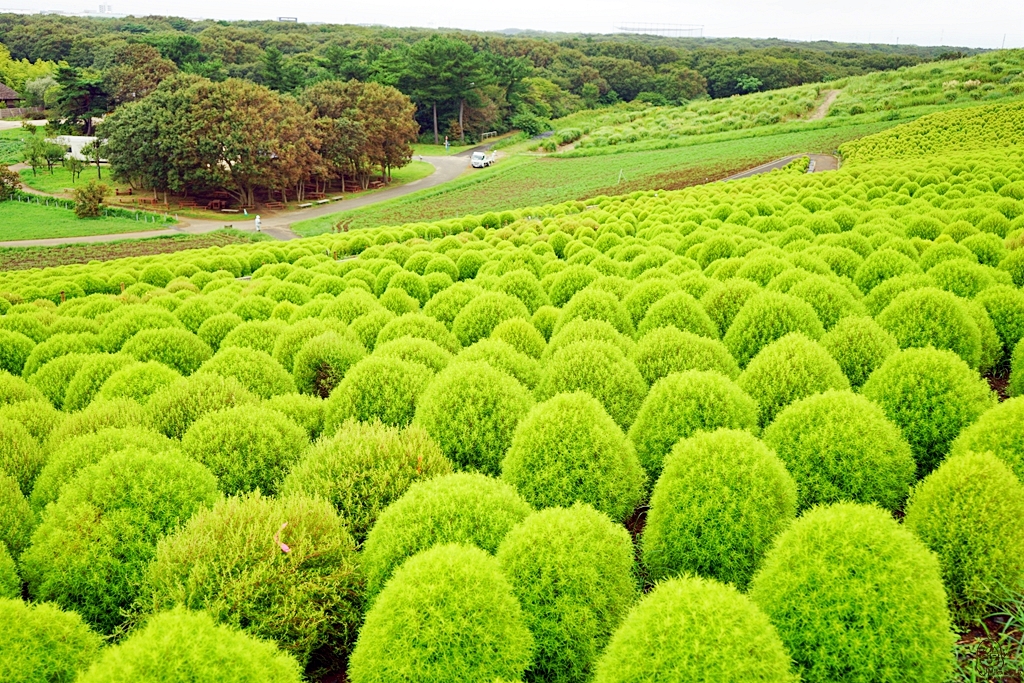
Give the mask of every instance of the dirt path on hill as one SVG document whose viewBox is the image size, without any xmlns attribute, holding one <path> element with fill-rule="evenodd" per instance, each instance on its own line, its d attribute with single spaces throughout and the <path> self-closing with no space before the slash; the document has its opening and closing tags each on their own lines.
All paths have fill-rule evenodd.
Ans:
<svg viewBox="0 0 1024 683">
<path fill-rule="evenodd" d="M 828 114 L 831 107 L 840 94 L 841 90 L 831 90 L 826 92 L 825 100 L 807 117 L 806 121 L 815 121 L 824 119 Z"/>
</svg>

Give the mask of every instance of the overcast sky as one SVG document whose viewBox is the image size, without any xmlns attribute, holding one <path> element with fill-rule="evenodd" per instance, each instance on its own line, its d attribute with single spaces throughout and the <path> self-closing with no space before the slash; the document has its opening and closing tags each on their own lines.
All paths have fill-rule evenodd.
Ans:
<svg viewBox="0 0 1024 683">
<path fill-rule="evenodd" d="M 481 30 L 516 28 L 552 31 L 610 33 L 623 24 L 650 23 L 702 25 L 705 37 L 772 37 L 801 40 L 827 39 L 841 41 L 988 47 L 1024 47 L 1024 0 L 821 0 L 812 3 L 806 0 L 711 0 L 700 3 L 660 0 L 576 0 L 556 2 L 549 0 L 450 0 L 427 2 L 420 0 L 388 0 L 372 2 L 284 2 L 269 0 L 222 0 L 215 2 L 196 0 L 106 0 L 117 14 L 157 14 L 216 19 L 275 19 L 281 16 L 296 16 L 303 22 L 369 23 L 399 26 L 448 27 Z M 4 0 L 5 7 L 72 11 L 97 10 L 100 2 L 89 6 L 86 0 Z"/>
</svg>

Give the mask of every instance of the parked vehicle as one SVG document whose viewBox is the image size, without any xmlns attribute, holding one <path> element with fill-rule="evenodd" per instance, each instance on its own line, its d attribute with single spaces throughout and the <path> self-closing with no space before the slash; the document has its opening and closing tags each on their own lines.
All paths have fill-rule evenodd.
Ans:
<svg viewBox="0 0 1024 683">
<path fill-rule="evenodd" d="M 479 151 L 478 152 L 474 152 L 471 158 L 471 164 L 473 168 L 483 168 L 492 165 L 496 160 L 496 154 L 493 152 L 487 153 Z"/>
</svg>

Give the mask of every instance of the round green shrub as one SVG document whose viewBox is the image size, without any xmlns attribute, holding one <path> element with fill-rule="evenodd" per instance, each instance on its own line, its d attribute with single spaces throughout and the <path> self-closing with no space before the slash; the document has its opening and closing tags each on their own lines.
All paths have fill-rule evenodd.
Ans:
<svg viewBox="0 0 1024 683">
<path fill-rule="evenodd" d="M 203 507 L 211 505 L 219 495 L 216 478 L 202 465 L 173 452 L 155 453 L 139 450 L 128 450 L 106 456 L 100 462 L 80 470 L 76 477 L 62 488 L 58 500 L 43 511 L 41 522 L 33 534 L 31 546 L 20 556 L 23 575 L 33 600 L 52 600 L 65 608 L 74 609 L 101 632 L 109 634 L 123 622 L 125 611 L 136 599 L 144 570 L 154 554 L 157 540 Z"/>
<path fill-rule="evenodd" d="M 552 335 L 548 344 L 541 356 L 541 360 L 545 362 L 558 351 L 571 344 L 581 341 L 603 341 L 615 345 L 628 355 L 633 351 L 635 345 L 631 339 L 620 333 L 608 322 L 601 320 L 585 320 L 577 318 L 568 322 Z"/>
<path fill-rule="evenodd" d="M 920 274 L 922 269 L 908 256 L 898 251 L 888 248 L 882 248 L 870 254 L 858 268 L 853 278 L 854 282 L 863 293 L 867 294 L 884 281 L 898 276 Z"/>
<path fill-rule="evenodd" d="M 587 320 L 601 320 L 608 323 L 619 333 L 629 337 L 634 336 L 634 331 L 632 321 L 626 309 L 615 295 L 604 291 L 588 288 L 576 293 L 564 307 L 554 329 L 556 335 L 562 327 L 576 319 Z"/>
<path fill-rule="evenodd" d="M 417 363 L 436 373 L 446 367 L 453 359 L 452 355 L 433 342 L 426 339 L 406 336 L 375 346 L 374 355 L 381 357 L 392 357 L 405 361 Z"/>
<path fill-rule="evenodd" d="M 541 306 L 534 314 L 531 318 L 531 322 L 545 338 L 546 340 L 550 340 L 560 315 L 560 310 L 552 306 Z"/>
<path fill-rule="evenodd" d="M 200 510 L 178 531 L 159 542 L 154 560 L 147 570 L 141 605 L 148 611 L 158 612 L 178 605 L 203 610 L 217 621 L 241 629 L 251 636 L 273 641 L 304 665 L 314 651 L 325 646 L 334 654 L 342 655 L 354 640 L 361 613 L 358 602 L 363 580 L 357 568 L 355 543 L 328 501 L 300 496 L 269 498 L 256 493 L 219 500 L 211 509 Z M 266 542 L 254 543 L 253 538 L 273 539 L 270 553 Z"/>
<path fill-rule="evenodd" d="M 391 321 L 397 316 L 388 309 L 380 308 L 357 318 L 350 324 L 350 330 L 355 333 L 363 345 L 368 351 L 372 351 L 375 347 L 376 339 L 380 331 Z"/>
<path fill-rule="evenodd" d="M 609 343 L 600 341 L 580 341 L 569 345 L 555 352 L 548 361 L 535 391 L 538 400 L 546 400 L 560 393 L 583 391 L 598 399 L 618 425 L 625 429 L 633 422 L 648 391 L 648 386 L 634 365 L 619 348 Z"/>
<path fill-rule="evenodd" d="M 233 313 L 228 312 L 214 315 L 206 319 L 200 326 L 195 334 L 210 347 L 214 351 L 218 350 L 223 339 L 234 329 L 245 322 L 241 317 Z"/>
<path fill-rule="evenodd" d="M 759 425 L 765 428 L 784 407 L 797 400 L 831 389 L 847 390 L 851 386 L 839 365 L 822 346 L 799 333 L 792 333 L 766 346 L 749 364 L 737 381 L 740 388 L 755 400 L 759 407 Z"/>
<path fill-rule="evenodd" d="M 779 536 L 754 578 L 749 595 L 774 624 L 806 683 L 878 680 L 923 683 L 945 680 L 953 667 L 953 635 L 937 558 L 911 533 L 880 508 L 851 503 L 841 503 L 808 511 Z"/>
<path fill-rule="evenodd" d="M 427 385 L 419 399 L 414 421 L 426 430 L 449 459 L 462 469 L 478 470 L 495 476 L 500 473 L 502 459 L 511 444 L 514 429 L 534 404 L 532 396 L 520 383 L 505 373 L 484 362 L 456 362 L 444 369 Z"/>
<path fill-rule="evenodd" d="M 8 598 L 13 599 L 20 600 L 22 593 L 22 583 L 17 571 L 17 566 L 9 551 L 5 543 L 0 542 L 0 599 Z"/>
<path fill-rule="evenodd" d="M 414 680 L 442 680 L 454 683 L 475 683 L 481 681 L 520 680 L 525 670 L 531 664 L 534 649 L 533 640 L 520 606 L 495 559 L 479 548 L 449 543 L 426 550 L 414 556 L 399 568 L 368 612 L 349 663 L 348 673 L 352 683 L 381 683 Z"/>
<path fill-rule="evenodd" d="M 231 311 L 246 321 L 256 321 L 269 319 L 276 304 L 275 301 L 264 296 L 251 294 L 238 299 Z M 204 294 L 210 290 L 204 288 Z"/>
<path fill-rule="evenodd" d="M 906 509 L 905 525 L 938 556 L 944 582 L 956 612 L 963 618 L 973 621 L 979 620 L 1024 590 L 1024 527 L 1019 523 L 1024 516 L 1024 488 L 1004 462 L 989 453 L 977 453 L 968 451 L 950 457 L 915 487 Z"/>
<path fill-rule="evenodd" d="M 0 405 L 7 405 L 23 401 L 33 400 L 46 402 L 47 400 L 40 390 L 26 382 L 23 378 L 14 376 L 3 370 L 0 370 Z"/>
<path fill-rule="evenodd" d="M 86 333 L 74 334 L 60 333 L 52 336 L 35 346 L 25 362 L 22 375 L 27 379 L 46 365 L 65 356 L 73 354 L 88 354 L 100 351 L 99 339 L 96 335 Z"/>
<path fill-rule="evenodd" d="M 740 370 L 736 362 L 722 342 L 688 332 L 682 332 L 673 326 L 654 329 L 641 338 L 629 355 L 644 380 L 651 385 L 672 373 L 693 370 L 716 371 L 732 379 L 738 378 Z"/>
<path fill-rule="evenodd" d="M 1018 479 L 1024 482 L 1024 398 L 1012 398 L 993 407 L 985 412 L 972 424 L 964 429 L 952 444 L 949 454 L 954 455 L 970 452 L 990 452 L 1000 459 L 1014 472 Z"/>
<path fill-rule="evenodd" d="M 328 331 L 307 341 L 294 357 L 293 370 L 295 385 L 301 393 L 327 398 L 344 377 L 348 369 L 365 356 L 365 350 L 361 344 L 354 336 Z"/>
<path fill-rule="evenodd" d="M 978 367 L 981 359 L 981 335 L 978 326 L 972 318 L 964 301 L 955 295 L 934 288 L 924 288 L 901 293 L 875 318 L 879 325 L 892 334 L 901 348 L 932 346 L 936 348 L 953 351 L 972 367 Z"/>
<path fill-rule="evenodd" d="M 125 354 L 97 354 L 89 356 L 82 364 L 66 388 L 62 409 L 69 412 L 81 410 L 88 406 L 100 391 L 103 385 L 114 372 L 136 362 L 134 358 Z"/>
<path fill-rule="evenodd" d="M 29 544 L 31 534 L 38 521 L 35 514 L 14 478 L 0 471 L 0 546 L 5 547 L 13 557 L 17 558 Z"/>
<path fill-rule="evenodd" d="M 382 511 L 367 536 L 362 552 L 362 565 L 366 576 L 368 599 L 373 600 L 398 567 L 408 558 L 435 545 L 447 543 L 460 543 L 477 546 L 493 554 L 509 530 L 531 513 L 532 509 L 510 485 L 479 473 L 458 473 L 414 482 L 401 497 Z"/>
<path fill-rule="evenodd" d="M 121 398 L 132 399 L 144 406 L 152 395 L 163 388 L 172 384 L 182 376 L 173 369 L 156 361 L 134 362 L 114 372 L 101 387 L 99 394 L 100 398 L 110 400 Z"/>
<path fill-rule="evenodd" d="M 211 358 L 212 352 L 208 344 L 194 334 L 182 329 L 168 328 L 157 330 L 144 330 L 136 334 L 123 345 L 122 352 L 141 361 L 157 361 L 186 376 L 198 369 L 204 362 Z"/>
<path fill-rule="evenodd" d="M 280 337 L 287 329 L 287 324 L 280 320 L 273 319 L 264 321 L 248 321 L 242 323 L 230 331 L 220 342 L 219 349 L 223 350 L 232 347 L 238 347 L 260 351 L 268 354 L 272 354 Z"/>
<path fill-rule="evenodd" d="M 24 425 L 34 439 L 41 443 L 45 443 L 49 435 L 63 420 L 66 415 L 55 409 L 49 402 L 29 400 L 7 405 L 0 404 L 0 419 L 9 419 Z"/>
<path fill-rule="evenodd" d="M 843 391 L 828 391 L 796 402 L 783 409 L 764 433 L 764 442 L 776 452 L 798 483 L 798 508 L 805 509 L 815 505 L 845 501 L 875 503 L 888 510 L 898 510 L 915 480 L 915 464 L 910 448 L 899 429 L 890 422 L 880 407 L 862 396 Z"/>
<path fill-rule="evenodd" d="M 512 318 L 501 323 L 495 327 L 489 338 L 495 340 L 503 341 L 513 347 L 516 351 L 532 358 L 539 359 L 543 354 L 547 345 L 546 339 L 530 321 L 520 318 Z"/>
<path fill-rule="evenodd" d="M 460 363 L 482 361 L 516 379 L 524 386 L 529 389 L 534 389 L 540 380 L 541 374 L 541 365 L 536 360 L 517 351 L 510 345 L 503 341 L 488 338 L 481 340 L 463 350 L 454 361 Z"/>
<path fill-rule="evenodd" d="M 575 294 L 600 277 L 600 273 L 590 266 L 579 264 L 573 264 L 555 274 L 548 287 L 548 295 L 553 306 L 560 307 L 564 306 Z"/>
<path fill-rule="evenodd" d="M 194 296 L 186 300 L 174 310 L 173 315 L 182 322 L 186 329 L 193 333 L 197 333 L 205 321 L 223 312 L 224 308 L 203 296 Z"/>
<path fill-rule="evenodd" d="M 689 574 L 696 574 L 745 587 L 775 536 L 794 519 L 796 511 L 796 485 L 779 458 L 754 436 L 744 431 L 721 429 L 713 432 L 703 432 L 678 442 L 666 458 L 664 469 L 653 490 L 642 543 L 644 562 L 654 580 Z"/>
<path fill-rule="evenodd" d="M 482 292 L 481 288 L 472 282 L 459 282 L 434 295 L 423 308 L 423 313 L 437 320 L 450 329 L 459 312 L 466 305 Z"/>
<path fill-rule="evenodd" d="M 873 371 L 879 367 L 887 358 L 899 350 L 896 339 L 871 318 L 865 317 L 848 317 L 842 319 L 827 333 L 821 338 L 820 343 L 836 361 L 849 380 L 852 387 L 857 388 L 863 385 Z"/>
<path fill-rule="evenodd" d="M 182 379 L 154 394 L 147 403 L 146 410 L 149 422 L 157 431 L 171 438 L 181 439 L 195 421 L 209 412 L 231 407 L 255 403 L 257 399 L 236 379 L 215 374 L 199 373 Z"/>
<path fill-rule="evenodd" d="M 533 272 L 527 270 L 519 269 L 503 274 L 497 283 L 495 289 L 500 292 L 514 296 L 523 302 L 531 314 L 537 310 L 540 306 L 549 304 L 549 300 Z"/>
<path fill-rule="evenodd" d="M 596 399 L 583 392 L 559 394 L 533 407 L 516 429 L 511 445 L 501 465 L 503 480 L 515 487 L 526 500 L 536 507 L 569 506 L 576 502 L 587 503 L 618 521 L 626 519 L 635 509 L 645 493 L 646 477 L 632 445 Z"/>
<path fill-rule="evenodd" d="M 254 395 L 265 398 L 281 394 L 294 393 L 296 389 L 295 383 L 291 375 L 276 361 L 265 352 L 239 347 L 228 347 L 221 350 L 201 366 L 199 373 L 212 374 L 227 378 L 233 378 Z"/>
<path fill-rule="evenodd" d="M 104 428 L 95 432 L 67 439 L 53 449 L 35 481 L 29 500 L 31 507 L 39 513 L 50 503 L 56 501 L 63 486 L 74 479 L 78 472 L 85 467 L 96 463 L 109 454 L 130 449 L 143 449 L 154 453 L 168 451 L 174 447 L 174 443 L 164 436 L 148 429 L 137 427 L 123 428 Z"/>
<path fill-rule="evenodd" d="M 103 323 L 99 337 L 102 348 L 111 353 L 119 351 L 124 343 L 140 331 L 146 329 L 177 328 L 184 328 L 183 324 L 168 311 L 153 304 L 124 306 L 113 311 Z"/>
<path fill-rule="evenodd" d="M 726 376 L 714 371 L 691 370 L 671 374 L 659 380 L 653 385 L 628 433 L 628 437 L 635 447 L 638 458 L 650 477 L 656 479 L 661 470 L 664 458 L 678 441 L 688 438 L 698 431 L 714 431 L 719 428 L 740 429 L 757 429 L 758 405 Z"/>
<path fill-rule="evenodd" d="M 701 305 L 720 333 L 714 336 L 719 337 L 725 334 L 733 322 L 736 316 L 748 300 L 759 293 L 762 289 L 755 283 L 747 279 L 731 278 L 712 287 L 701 299 Z"/>
<path fill-rule="evenodd" d="M 347 419 L 354 418 L 365 422 L 377 419 L 391 426 L 405 426 L 412 420 L 420 394 L 433 375 L 431 371 L 422 365 L 392 357 L 379 357 L 371 355 L 362 359 L 350 368 L 342 381 L 331 394 L 327 402 L 324 433 L 331 434 Z"/>
<path fill-rule="evenodd" d="M 590 680 L 598 656 L 638 596 L 633 570 L 633 548 L 629 533 L 606 516 L 586 505 L 575 505 L 570 508 L 553 508 L 534 513 L 510 531 L 500 545 L 497 556 L 501 568 L 522 608 L 526 624 L 534 637 L 536 652 L 527 674 L 527 679 L 570 683 Z"/>
<path fill-rule="evenodd" d="M 864 315 L 865 311 L 863 304 L 839 281 L 818 275 L 811 275 L 789 289 L 788 294 L 804 301 L 811 305 L 826 330 L 833 328 L 842 318 L 850 316 Z"/>
<path fill-rule="evenodd" d="M 388 322 L 379 332 L 376 339 L 376 346 L 406 336 L 425 339 L 433 342 L 450 353 L 454 354 L 461 350 L 461 346 L 454 336 L 444 325 L 433 318 L 421 313 L 407 313 Z"/>
<path fill-rule="evenodd" d="M 50 603 L 28 604 L 20 600 L 0 597 L 0 640 L 5 644 L 0 650 L 0 680 L 10 683 L 71 682 L 100 656 L 102 641 L 99 635 L 91 630 L 76 613 L 62 610 Z"/>
<path fill-rule="evenodd" d="M 825 332 L 812 306 L 803 301 L 783 293 L 764 291 L 750 298 L 740 310 L 724 337 L 723 341 L 741 368 L 746 366 L 759 352 L 770 344 L 792 332 L 800 332 L 810 339 L 819 339 Z"/>
<path fill-rule="evenodd" d="M 503 321 L 518 317 L 530 320 L 529 309 L 517 298 L 504 293 L 492 292 L 485 292 L 472 300 L 462 308 L 452 323 L 452 331 L 462 346 L 468 346 L 483 338 L 489 337 L 495 328 Z"/>
<path fill-rule="evenodd" d="M 59 409 L 63 408 L 64 397 L 67 388 L 74 376 L 86 361 L 97 354 L 70 353 L 58 357 L 46 363 L 28 379 L 29 383 L 39 388 L 53 406 Z"/>
<path fill-rule="evenodd" d="M 182 439 L 181 447 L 184 454 L 207 467 L 217 476 L 222 490 L 230 495 L 258 489 L 273 494 L 290 468 L 309 444 L 306 431 L 279 412 L 260 405 L 242 405 L 205 414 L 192 424 Z"/>
<path fill-rule="evenodd" d="M 147 411 L 140 405 L 131 399 L 97 399 L 80 412 L 69 415 L 52 431 L 47 441 L 46 448 L 52 451 L 68 440 L 80 436 L 93 433 L 109 427 L 123 428 L 143 426 L 147 419 Z"/>
<path fill-rule="evenodd" d="M 688 577 L 661 582 L 631 611 L 614 635 L 596 666 L 595 683 L 674 683 L 678 681 L 699 681 L 709 683 L 728 683 L 738 681 L 758 681 L 766 683 L 796 683 L 800 678 L 793 673 L 790 658 L 775 628 L 762 611 L 734 588 L 704 578 Z"/>
<path fill-rule="evenodd" d="M 977 296 L 975 301 L 984 307 L 990 318 L 1002 343 L 1004 356 L 1009 357 L 1017 345 L 1020 339 L 1024 337 L 1024 292 L 1013 287 L 1005 286 L 997 286 L 984 291 Z"/>
<path fill-rule="evenodd" d="M 677 291 L 668 294 L 651 305 L 637 330 L 642 337 L 651 331 L 662 327 L 673 326 L 680 330 L 715 339 L 719 336 L 718 328 L 697 300 L 687 292 Z"/>
<path fill-rule="evenodd" d="M 25 495 L 30 493 L 36 477 L 46 461 L 46 453 L 39 445 L 25 426 L 18 422 L 8 418 L 0 418 L 0 474 L 5 474 L 16 480 L 20 488 Z"/>
<path fill-rule="evenodd" d="M 911 447 L 920 477 L 935 468 L 947 453 L 953 440 L 982 414 L 995 404 L 995 398 L 986 383 L 953 352 L 930 349 L 908 349 L 890 356 L 862 387 L 862 394 L 882 407 L 889 419 L 900 428 Z"/>
<path fill-rule="evenodd" d="M 253 638 L 227 626 L 219 625 L 205 612 L 190 612 L 180 607 L 154 616 L 122 642 L 105 650 L 95 664 L 76 680 L 80 683 L 133 683 L 141 681 L 158 681 L 162 683 L 247 683 L 252 680 L 270 683 L 299 683 L 303 680 L 298 662 L 272 644 Z"/>
<path fill-rule="evenodd" d="M 369 424 L 352 420 L 345 423 L 333 437 L 322 439 L 306 452 L 291 470 L 280 488 L 282 495 L 296 494 L 320 497 L 332 503 L 343 518 L 356 541 L 361 543 L 383 509 L 399 498 L 415 481 L 452 473 L 452 465 L 425 431 L 415 424 L 403 429 L 386 426 L 378 422 Z"/>
<path fill-rule="evenodd" d="M 30 356 L 36 344 L 31 338 L 18 332 L 0 329 L 0 369 L 15 375 L 21 375 L 26 362 Z"/>
<path fill-rule="evenodd" d="M 263 402 L 264 406 L 281 413 L 305 430 L 311 441 L 317 439 L 323 431 L 325 408 L 325 402 L 317 397 L 295 393 L 275 396 Z"/>
</svg>

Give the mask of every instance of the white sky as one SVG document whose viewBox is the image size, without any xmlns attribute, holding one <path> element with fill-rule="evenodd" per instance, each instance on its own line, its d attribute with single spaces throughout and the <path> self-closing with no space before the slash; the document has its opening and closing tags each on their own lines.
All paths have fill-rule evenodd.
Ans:
<svg viewBox="0 0 1024 683">
<path fill-rule="evenodd" d="M 578 0 L 555 2 L 548 0 L 433 0 L 393 0 L 333 2 L 318 0 L 291 3 L 272 0 L 224 0 L 214 3 L 197 0 L 106 0 L 117 14 L 154 14 L 221 19 L 274 19 L 280 16 L 297 16 L 301 22 L 376 23 L 397 26 L 449 27 L 479 30 L 514 28 L 572 32 L 610 33 L 623 23 L 648 22 L 703 25 L 705 37 L 773 37 L 800 40 L 823 39 L 854 42 L 870 42 L 998 48 L 1005 42 L 1006 47 L 1024 47 L 1024 0 L 785 0 L 706 0 L 700 3 L 663 0 Z M 87 0 L 3 0 L 7 8 L 78 11 L 99 9 L 99 1 L 90 5 Z"/>
</svg>

